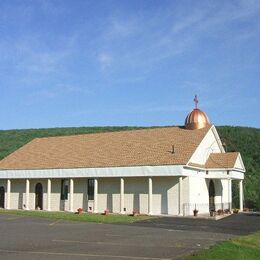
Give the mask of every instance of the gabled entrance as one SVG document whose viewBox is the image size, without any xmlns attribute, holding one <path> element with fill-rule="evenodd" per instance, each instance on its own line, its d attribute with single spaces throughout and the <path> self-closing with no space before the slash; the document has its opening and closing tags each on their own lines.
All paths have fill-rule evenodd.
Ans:
<svg viewBox="0 0 260 260">
<path fill-rule="evenodd" d="M 35 209 L 41 209 L 42 211 L 43 207 L 43 188 L 41 183 L 37 183 L 35 187 Z"/>
<path fill-rule="evenodd" d="M 5 208 L 5 189 L 2 185 L 0 188 L 0 208 Z"/>
<path fill-rule="evenodd" d="M 215 211 L 215 189 L 213 180 L 210 180 L 209 185 L 209 211 Z"/>
</svg>

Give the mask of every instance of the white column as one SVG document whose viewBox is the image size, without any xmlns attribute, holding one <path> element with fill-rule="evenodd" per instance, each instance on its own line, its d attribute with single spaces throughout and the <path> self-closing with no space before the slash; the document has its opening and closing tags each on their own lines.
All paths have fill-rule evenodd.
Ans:
<svg viewBox="0 0 260 260">
<path fill-rule="evenodd" d="M 152 189 L 153 191 L 153 184 L 152 179 L 153 178 L 149 177 L 149 183 L 148 198 L 148 214 L 151 215 L 152 215 L 153 210 L 152 205 L 153 207 L 153 202 L 152 197 L 153 193 Z"/>
<path fill-rule="evenodd" d="M 228 181 L 228 194 L 229 208 L 230 212 L 232 209 L 232 181 L 230 178 Z"/>
<path fill-rule="evenodd" d="M 124 179 L 122 178 L 120 178 L 120 213 L 123 214 L 125 213 L 124 208 Z"/>
<path fill-rule="evenodd" d="M 243 209 L 243 180 L 240 180 L 239 183 L 239 188 L 240 202 L 240 210 L 242 213 Z"/>
<path fill-rule="evenodd" d="M 98 179 L 95 178 L 94 181 L 94 213 L 97 213 L 98 211 Z"/>
<path fill-rule="evenodd" d="M 28 210 L 29 210 L 29 203 L 30 189 L 30 180 L 28 179 L 26 179 L 26 192 L 25 205 L 25 209 Z"/>
<path fill-rule="evenodd" d="M 69 211 L 73 212 L 74 211 L 73 207 L 74 195 L 74 180 L 72 179 L 70 179 L 70 192 L 69 196 L 70 194 L 69 201 Z"/>
<path fill-rule="evenodd" d="M 11 186 L 11 181 L 9 178 L 7 181 L 7 192 L 6 205 L 6 209 L 10 209 L 10 200 Z"/>
<path fill-rule="evenodd" d="M 51 179 L 48 179 L 47 182 L 47 211 L 51 211 Z"/>
<path fill-rule="evenodd" d="M 183 177 L 179 177 L 179 215 L 183 215 L 183 187 L 182 189 L 183 183 Z"/>
</svg>

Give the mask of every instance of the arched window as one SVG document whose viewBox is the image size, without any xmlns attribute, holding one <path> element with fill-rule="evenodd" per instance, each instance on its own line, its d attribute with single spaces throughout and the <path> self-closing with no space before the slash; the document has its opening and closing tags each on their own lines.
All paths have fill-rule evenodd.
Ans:
<svg viewBox="0 0 260 260">
<path fill-rule="evenodd" d="M 43 207 L 43 188 L 41 183 L 37 183 L 35 187 L 35 208 L 37 209 L 41 209 L 42 211 Z"/>
</svg>

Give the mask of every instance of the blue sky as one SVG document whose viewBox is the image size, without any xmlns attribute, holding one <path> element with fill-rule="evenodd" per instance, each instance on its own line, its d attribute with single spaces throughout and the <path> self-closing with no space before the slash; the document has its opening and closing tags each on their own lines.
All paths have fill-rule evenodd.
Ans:
<svg viewBox="0 0 260 260">
<path fill-rule="evenodd" d="M 186 114 L 194 108 L 193 98 L 196 93 L 200 99 L 199 107 L 207 113 L 212 123 L 216 125 L 235 125 L 260 127 L 260 1 L 243 0 L 231 1 L 165 1 L 131 0 L 127 1 L 47 0 L 18 1 L 12 0 L 0 0 L 0 7 L 0 129 L 82 126 L 130 125 L 146 126 L 155 125 L 183 125 Z"/>
</svg>

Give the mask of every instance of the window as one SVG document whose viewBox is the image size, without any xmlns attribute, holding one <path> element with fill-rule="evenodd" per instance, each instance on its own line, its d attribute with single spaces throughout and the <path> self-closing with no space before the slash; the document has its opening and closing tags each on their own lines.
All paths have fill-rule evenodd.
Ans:
<svg viewBox="0 0 260 260">
<path fill-rule="evenodd" d="M 68 192 L 69 188 L 68 185 L 69 187 L 68 181 L 69 180 L 65 179 L 61 181 L 61 200 L 68 200 Z"/>
<path fill-rule="evenodd" d="M 94 200 L 94 179 L 88 179 L 88 200 Z"/>
</svg>

